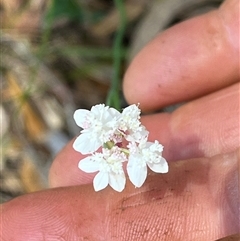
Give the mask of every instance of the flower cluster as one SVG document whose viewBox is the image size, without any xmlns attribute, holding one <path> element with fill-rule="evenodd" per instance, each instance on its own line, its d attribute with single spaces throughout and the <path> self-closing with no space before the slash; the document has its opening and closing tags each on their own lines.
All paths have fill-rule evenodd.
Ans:
<svg viewBox="0 0 240 241">
<path fill-rule="evenodd" d="M 159 173 L 164 173 L 168 172 L 168 165 L 166 161 L 162 156 L 163 147 L 158 141 L 152 142 L 147 141 L 149 133 L 140 121 L 140 110 L 137 105 L 133 104 L 124 109 L 122 113 L 101 103 L 92 107 L 90 111 L 83 109 L 76 110 L 74 114 L 74 118 L 78 126 L 82 128 L 80 134 L 73 143 L 73 148 L 77 151 L 85 155 L 90 154 L 79 162 L 78 167 L 86 173 L 91 173 L 98 172 L 93 181 L 95 191 L 103 190 L 108 184 L 116 191 L 120 192 L 125 188 L 126 179 L 124 169 L 125 167 L 130 180 L 136 187 L 141 187 L 146 179 L 147 175 L 147 166 L 153 171 Z"/>
</svg>

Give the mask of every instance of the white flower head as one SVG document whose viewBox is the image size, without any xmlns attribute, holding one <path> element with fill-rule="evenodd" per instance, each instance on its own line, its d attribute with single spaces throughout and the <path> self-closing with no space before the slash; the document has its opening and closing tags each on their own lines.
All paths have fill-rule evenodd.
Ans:
<svg viewBox="0 0 240 241">
<path fill-rule="evenodd" d="M 98 172 L 93 180 L 93 184 L 95 191 L 103 190 L 108 184 L 116 191 L 120 192 L 125 188 L 126 179 L 123 167 L 123 162 L 127 162 L 127 173 L 131 182 L 137 187 L 142 186 L 147 177 L 147 167 L 157 173 L 164 173 L 168 172 L 168 165 L 166 161 L 162 156 L 163 147 L 158 141 L 152 142 L 147 142 L 149 133 L 140 121 L 140 110 L 137 104 L 132 105 L 124 109 L 122 113 L 103 104 L 100 104 L 92 107 L 90 111 L 83 109 L 75 110 L 74 118 L 78 126 L 82 128 L 79 135 L 73 143 L 73 148 L 83 154 L 91 154 L 80 161 L 78 167 L 82 170 L 88 173 Z M 102 152 L 97 151 L 102 146 Z"/>
<path fill-rule="evenodd" d="M 129 178 L 133 184 L 137 187 L 141 187 L 143 184 L 147 176 L 147 166 L 153 171 L 157 173 L 167 173 L 168 171 L 168 165 L 166 161 L 162 156 L 163 146 L 157 141 L 153 142 L 155 143 L 149 142 L 145 142 L 140 143 L 137 147 L 136 143 L 131 143 L 131 145 L 129 145 L 130 152 L 129 159 L 127 166 L 127 170 L 129 177 Z"/>
<path fill-rule="evenodd" d="M 141 124 L 140 119 L 140 114 L 141 112 L 137 105 L 134 104 L 129 106 L 124 109 L 123 110 L 121 117 L 120 125 L 120 129 L 121 129 L 124 131 L 130 130 L 133 132 L 139 131 L 140 130 L 139 128 Z"/>
<path fill-rule="evenodd" d="M 80 136 L 74 141 L 73 148 L 77 151 L 81 152 L 83 154 L 87 154 L 95 152 L 99 148 L 106 142 L 109 141 L 110 136 L 113 136 L 118 126 L 118 119 L 120 115 L 118 111 L 103 104 L 98 104 L 100 105 L 93 106 L 90 111 L 83 109 L 76 110 L 74 114 L 74 118 L 77 125 L 83 129 Z"/>
<path fill-rule="evenodd" d="M 142 125 L 140 121 L 140 115 L 141 111 L 138 106 L 138 105 L 133 104 L 125 108 L 122 113 L 120 119 L 120 124 L 119 128 L 120 132 L 122 132 L 126 140 L 130 142 L 138 142 L 138 143 L 142 141 L 142 139 L 146 139 L 147 138 L 149 133 L 146 129 L 145 126 Z"/>
<path fill-rule="evenodd" d="M 101 153 L 96 153 L 81 160 L 78 165 L 80 169 L 88 173 L 90 173 L 98 171 L 98 173 L 95 177 L 93 182 L 95 191 L 103 190 L 108 184 L 116 191 L 120 192 L 125 188 L 126 178 L 123 170 L 122 163 L 126 161 L 127 159 L 126 155 L 119 148 L 115 146 L 114 148 L 110 149 L 103 148 Z"/>
</svg>

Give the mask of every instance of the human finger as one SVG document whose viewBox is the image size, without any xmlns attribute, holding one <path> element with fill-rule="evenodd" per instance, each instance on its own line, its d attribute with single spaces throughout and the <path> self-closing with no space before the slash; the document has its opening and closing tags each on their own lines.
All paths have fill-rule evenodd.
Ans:
<svg viewBox="0 0 240 241">
<path fill-rule="evenodd" d="M 196 17 L 176 25 L 161 33 L 146 46 L 134 59 L 130 65 L 125 75 L 123 87 L 126 99 L 130 103 L 140 103 L 143 111 L 153 111 L 168 105 L 193 99 L 225 87 L 239 81 L 239 0 L 228 0 L 216 11 L 210 12 L 204 15 Z"/>
<path fill-rule="evenodd" d="M 142 120 L 148 128 L 151 140 L 158 139 L 165 146 L 163 154 L 168 160 L 173 161 L 197 157 L 208 157 L 223 153 L 229 152 L 234 150 L 240 146 L 240 132 L 239 134 L 240 124 L 239 120 L 240 114 L 239 98 L 240 96 L 240 86 L 239 83 L 211 94 L 190 102 L 182 106 L 170 114 L 169 115 L 169 120 L 164 121 L 163 114 L 156 114 L 143 116 Z"/>
<path fill-rule="evenodd" d="M 118 193 L 109 188 L 103 190 L 95 193 L 91 185 L 77 186 L 53 189 L 19 197 L 2 205 L 0 239 L 5 240 L 16 240 L 20 241 L 31 240 L 109 240 L 113 241 L 130 240 L 213 240 L 239 232 L 238 197 L 239 151 L 213 157 L 209 159 L 203 158 L 170 163 L 170 171 L 166 174 L 149 173 L 146 183 L 140 188 L 135 188 L 128 182 L 126 188 L 122 193 Z"/>
<path fill-rule="evenodd" d="M 74 139 L 71 141 L 62 149 L 53 162 L 49 172 L 49 183 L 50 187 L 68 186 L 71 185 L 81 185 L 89 183 L 91 183 L 95 174 L 90 173 L 86 173 L 79 169 L 78 166 L 79 161 L 85 157 L 87 157 L 76 151 L 73 149 L 73 145 Z"/>
</svg>

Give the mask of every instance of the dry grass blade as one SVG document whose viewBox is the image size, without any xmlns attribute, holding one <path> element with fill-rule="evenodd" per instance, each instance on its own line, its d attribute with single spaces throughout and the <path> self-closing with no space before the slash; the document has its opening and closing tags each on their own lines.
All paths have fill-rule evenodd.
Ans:
<svg viewBox="0 0 240 241">
<path fill-rule="evenodd" d="M 112 34 L 112 33 L 116 31 L 116 30 L 119 25 L 119 15 L 117 9 L 113 9 L 102 21 L 91 27 L 90 31 L 92 35 L 96 37 L 105 38 Z M 126 2 L 125 6 L 126 12 L 127 21 L 129 22 L 133 21 L 140 16 L 143 12 L 146 5 L 146 3 L 142 2 Z"/>
</svg>

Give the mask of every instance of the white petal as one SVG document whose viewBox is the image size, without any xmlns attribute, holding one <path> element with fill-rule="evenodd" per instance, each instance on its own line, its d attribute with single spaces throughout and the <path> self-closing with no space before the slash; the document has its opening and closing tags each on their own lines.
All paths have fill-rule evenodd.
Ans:
<svg viewBox="0 0 240 241">
<path fill-rule="evenodd" d="M 130 116 L 135 119 L 138 119 L 140 115 L 141 111 L 136 104 L 133 104 L 129 106 L 123 109 L 125 110 L 122 111 L 122 115 Z"/>
<path fill-rule="evenodd" d="M 87 173 L 91 173 L 95 172 L 99 170 L 99 164 L 93 161 L 92 160 L 92 156 L 89 156 L 85 158 L 80 161 L 78 165 L 79 169 L 80 169 L 85 172 Z"/>
<path fill-rule="evenodd" d="M 147 175 L 147 166 L 145 165 L 141 165 L 143 166 L 138 165 L 137 161 L 133 159 L 131 160 L 129 157 L 129 161 L 127 165 L 127 171 L 130 181 L 137 187 L 141 187 L 146 179 Z"/>
<path fill-rule="evenodd" d="M 168 164 L 164 158 L 162 157 L 160 162 L 158 163 L 147 163 L 148 167 L 153 171 L 157 173 L 167 173 L 169 168 L 168 169 Z"/>
<path fill-rule="evenodd" d="M 76 123 L 79 127 L 83 128 L 83 127 L 85 120 L 85 116 L 90 112 L 87 110 L 83 109 L 79 109 L 75 111 L 73 117 Z"/>
<path fill-rule="evenodd" d="M 94 106 L 92 106 L 91 111 L 93 113 L 97 115 L 102 115 L 100 114 L 107 111 L 109 107 L 107 106 L 104 105 L 106 104 L 98 104 Z"/>
<path fill-rule="evenodd" d="M 98 149 L 101 145 L 100 141 L 98 140 L 93 139 L 89 139 L 89 137 L 88 133 L 82 133 L 84 134 L 80 134 L 75 140 L 73 144 L 73 148 L 77 151 L 83 154 L 83 155 L 92 153 Z"/>
<path fill-rule="evenodd" d="M 95 177 L 93 181 L 94 190 L 97 191 L 99 191 L 105 188 L 106 186 L 107 188 L 109 178 L 108 177 L 108 173 L 106 172 L 99 172 Z"/>
<path fill-rule="evenodd" d="M 112 118 L 113 117 L 120 117 L 121 113 L 117 110 L 113 108 L 109 108 L 109 110 L 108 110 Z"/>
<path fill-rule="evenodd" d="M 143 130 L 136 132 L 131 133 L 125 137 L 127 141 L 132 142 L 142 143 L 141 144 L 141 145 L 145 144 L 148 137 L 149 132 L 147 130 L 143 129 Z"/>
<path fill-rule="evenodd" d="M 111 175 L 110 173 L 109 178 L 109 185 L 115 190 L 119 192 L 120 192 L 124 189 L 126 182 L 126 178 L 124 172 L 123 174 L 115 175 L 117 174 L 113 175 L 115 174 Z"/>
</svg>

